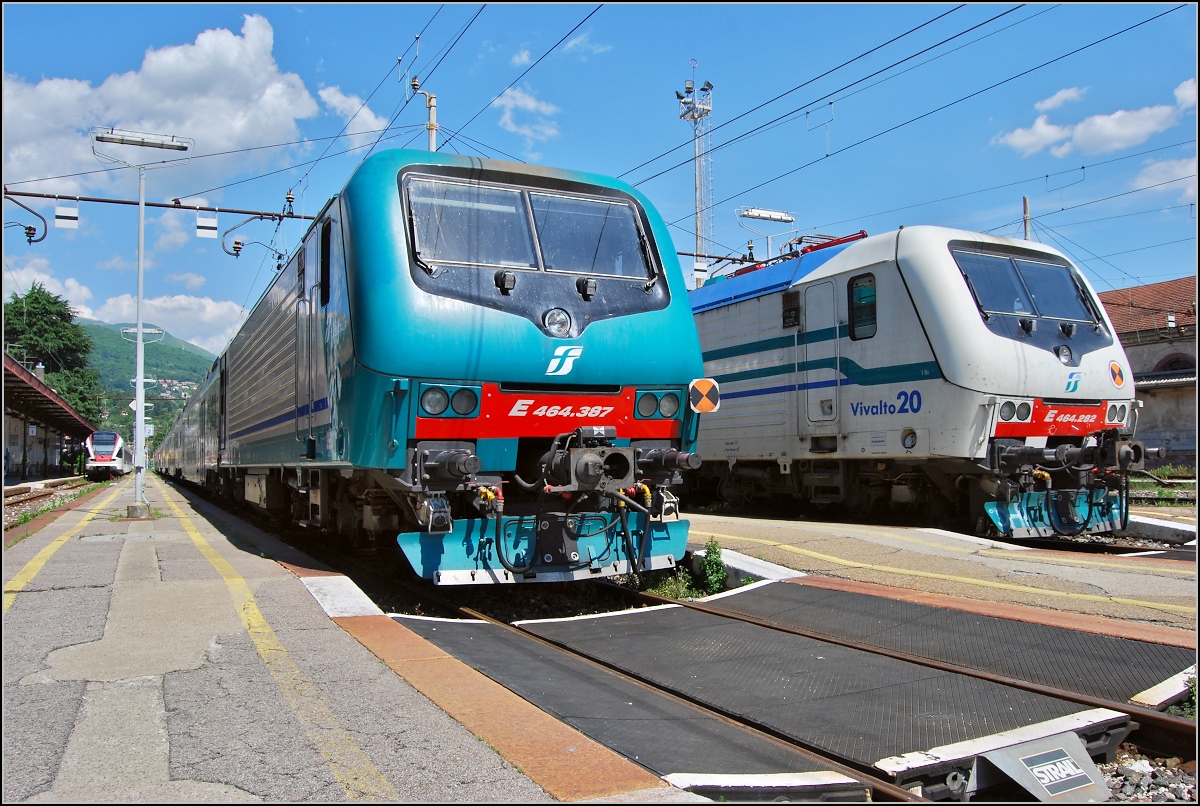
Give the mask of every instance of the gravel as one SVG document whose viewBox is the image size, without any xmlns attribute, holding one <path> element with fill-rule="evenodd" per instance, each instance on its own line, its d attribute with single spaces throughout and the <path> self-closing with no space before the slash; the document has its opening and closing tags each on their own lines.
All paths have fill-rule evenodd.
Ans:
<svg viewBox="0 0 1200 806">
<path fill-rule="evenodd" d="M 1197 802 L 1196 780 L 1196 762 L 1192 760 L 1185 762 L 1178 758 L 1160 759 L 1141 756 L 1133 746 L 1123 745 L 1118 753 L 1118 759 L 1115 763 L 1097 765 L 1104 776 L 1114 801 L 1137 802 Z"/>
<path fill-rule="evenodd" d="M 6 531 L 16 526 L 25 514 L 36 515 L 44 511 L 54 509 L 75 499 L 92 488 L 92 484 L 60 490 L 51 495 L 30 500 L 26 503 L 22 501 L 25 496 L 11 496 L 6 498 L 3 515 L 3 526 Z M 41 492 L 40 489 L 33 492 Z"/>
</svg>

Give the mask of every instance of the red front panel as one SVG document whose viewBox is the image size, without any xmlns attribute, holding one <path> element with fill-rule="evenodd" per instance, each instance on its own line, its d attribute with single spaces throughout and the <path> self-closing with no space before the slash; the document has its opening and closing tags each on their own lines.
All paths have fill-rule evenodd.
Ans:
<svg viewBox="0 0 1200 806">
<path fill-rule="evenodd" d="M 494 384 L 484 384 L 479 416 L 472 418 L 436 417 L 416 417 L 415 439 L 457 439 L 535 437 L 553 437 L 581 426 L 615 426 L 618 439 L 671 439 L 680 437 L 681 425 L 678 419 L 634 419 L 635 389 L 627 388 L 613 395 L 545 392 L 504 393 Z"/>
<path fill-rule="evenodd" d="M 1022 437 L 1083 436 L 1113 425 L 1106 424 L 1105 417 L 1109 403 L 1105 401 L 1099 406 L 1079 406 L 1048 404 L 1037 398 L 1034 402 L 1031 420 L 1027 422 L 1011 421 L 998 421 L 995 428 L 995 436 L 1015 438 Z"/>
</svg>

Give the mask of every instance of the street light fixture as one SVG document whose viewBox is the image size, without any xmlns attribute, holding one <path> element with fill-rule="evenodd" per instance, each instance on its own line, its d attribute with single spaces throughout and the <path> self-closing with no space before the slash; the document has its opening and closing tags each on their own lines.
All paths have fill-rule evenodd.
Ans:
<svg viewBox="0 0 1200 806">
<path fill-rule="evenodd" d="M 136 156 L 126 159 L 97 150 L 98 143 L 156 149 L 187 153 L 194 147 L 194 139 L 106 128 L 96 128 L 91 133 L 93 155 L 103 162 L 114 163 L 137 169 L 139 174 L 139 196 L 136 322 L 135 436 L 135 503 L 128 507 L 128 517 L 143 518 L 150 516 L 144 493 L 146 460 L 145 451 L 145 397 L 143 324 L 144 254 L 145 174 L 147 169 L 186 164 L 191 157 L 181 156 L 157 161 L 139 160 Z"/>
</svg>

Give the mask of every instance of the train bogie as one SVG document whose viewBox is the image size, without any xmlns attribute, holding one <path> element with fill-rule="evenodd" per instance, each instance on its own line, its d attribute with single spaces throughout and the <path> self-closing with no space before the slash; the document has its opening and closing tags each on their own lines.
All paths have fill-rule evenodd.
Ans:
<svg viewBox="0 0 1200 806">
<path fill-rule="evenodd" d="M 934 227 L 916 227 L 872 237 L 861 236 L 807 247 L 804 254 L 704 286 L 691 294 L 708 375 L 722 383 L 723 409 L 705 418 L 700 430 L 700 451 L 708 461 L 692 485 L 731 499 L 782 497 L 819 505 L 840 504 L 852 510 L 919 510 L 959 518 L 977 527 L 1018 535 L 1118 529 L 1124 507 L 1119 478 L 1140 460 L 1140 447 L 1132 442 L 1134 402 L 1128 362 L 1092 289 L 1063 256 L 1041 245 Z M 1054 451 L 1064 447 L 1076 452 L 1065 462 Z"/>
</svg>

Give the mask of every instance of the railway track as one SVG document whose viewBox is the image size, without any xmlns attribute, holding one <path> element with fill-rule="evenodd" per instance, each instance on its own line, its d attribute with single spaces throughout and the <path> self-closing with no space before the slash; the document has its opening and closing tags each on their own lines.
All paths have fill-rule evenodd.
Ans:
<svg viewBox="0 0 1200 806">
<path fill-rule="evenodd" d="M 399 582 L 387 570 L 381 556 L 338 555 L 302 530 L 288 530 L 282 538 L 352 577 L 385 611 L 406 609 L 392 604 L 401 598 L 418 604 L 407 612 L 480 622 L 538 644 L 549 653 L 561 653 L 575 663 L 588 665 L 621 682 L 691 709 L 703 719 L 721 722 L 728 730 L 740 731 L 760 742 L 769 742 L 856 782 L 871 800 L 922 800 L 904 787 L 911 784 L 867 764 L 823 751 L 820 747 L 715 702 L 659 682 L 625 665 L 620 657 L 602 658 L 536 632 L 536 627 L 513 622 L 546 616 L 542 613 L 496 616 L 505 609 L 490 598 L 494 589 L 483 591 L 456 590 L 458 601 L 427 584 Z M 675 601 L 615 585 L 602 585 L 616 600 L 625 599 L 627 605 L 672 605 L 782 635 L 789 635 L 928 668 L 1071 703 L 1127 715 L 1134 724 L 1136 742 L 1143 750 L 1161 756 L 1194 756 L 1195 721 L 1058 686 L 997 673 L 994 669 L 978 668 L 894 650 L 723 609 L 703 603 Z M 736 791 L 703 791 L 704 795 L 729 800 L 743 799 Z M 544 594 L 544 585 L 535 590 L 524 589 L 513 601 L 524 601 Z M 462 600 L 478 599 L 482 604 L 468 607 Z M 553 615 L 577 615 L 581 610 L 553 613 Z M 612 609 L 622 610 L 619 600 Z M 926 789 L 927 797 L 936 794 Z"/>
<path fill-rule="evenodd" d="M 27 504 L 88 485 L 89 481 L 77 479 L 71 479 L 62 481 L 51 487 L 49 481 L 46 486 L 40 489 L 24 486 L 18 486 L 5 496 L 3 501 L 5 509 Z"/>
</svg>

